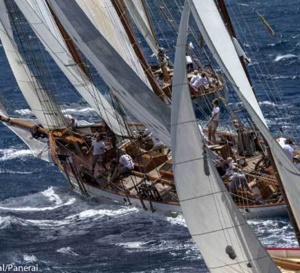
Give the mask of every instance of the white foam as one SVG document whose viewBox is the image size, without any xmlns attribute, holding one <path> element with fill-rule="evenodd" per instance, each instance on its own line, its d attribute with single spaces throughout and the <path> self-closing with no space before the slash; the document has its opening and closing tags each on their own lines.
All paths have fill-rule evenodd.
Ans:
<svg viewBox="0 0 300 273">
<path fill-rule="evenodd" d="M 15 198 L 10 198 L 0 202 L 0 210 L 10 211 L 27 212 L 32 212 L 45 211 L 54 210 L 61 207 L 65 206 L 69 206 L 77 202 L 75 197 L 64 196 L 64 201 L 56 194 L 53 187 L 50 188 L 42 192 L 37 193 Z"/>
<path fill-rule="evenodd" d="M 43 211 L 54 210 L 63 206 L 66 206 L 74 204 L 76 200 L 75 198 L 71 198 L 65 203 L 59 205 L 47 207 L 12 207 L 6 207 L 0 206 L 1 211 L 2 210 L 15 211 L 21 211 L 25 212 L 34 211 Z"/>
<path fill-rule="evenodd" d="M 141 248 L 147 243 L 143 242 L 129 242 L 125 243 L 118 243 L 115 245 L 119 246 L 123 246 L 125 248 L 132 249 Z"/>
<path fill-rule="evenodd" d="M 33 156 L 31 150 L 27 149 L 21 149 L 23 150 L 18 149 L 14 149 L 10 148 L 12 149 L 0 149 L 0 154 L 2 154 L 1 158 L 0 156 L 0 161 L 4 161 L 11 160 L 17 158 L 21 158 L 29 156 Z"/>
<path fill-rule="evenodd" d="M 62 204 L 62 200 L 61 199 L 54 191 L 53 187 L 51 187 L 46 190 L 42 192 L 43 195 L 47 197 L 50 201 L 56 203 L 54 204 L 60 205 Z"/>
<path fill-rule="evenodd" d="M 65 248 L 61 248 L 56 251 L 56 252 L 69 255 L 75 256 L 79 256 L 79 254 L 75 253 L 71 247 L 63 247 Z"/>
<path fill-rule="evenodd" d="M 38 261 L 37 257 L 33 255 L 24 254 L 23 257 L 24 262 L 29 263 L 33 263 Z"/>
<path fill-rule="evenodd" d="M 133 207 L 122 207 L 118 210 L 104 209 L 95 210 L 97 209 L 91 209 L 85 210 L 73 215 L 66 217 L 66 219 L 79 219 L 96 218 L 101 218 L 105 216 L 111 216 L 116 217 L 122 215 L 122 216 L 128 214 L 128 213 L 137 212 L 138 210 L 137 208 Z"/>
<path fill-rule="evenodd" d="M 292 54 L 287 54 L 285 55 L 279 55 L 276 57 L 274 61 L 276 62 L 280 62 L 278 61 L 294 58 L 300 58 L 296 55 Z"/>
<path fill-rule="evenodd" d="M 20 110 L 15 110 L 14 112 L 19 115 L 24 116 L 32 116 L 33 114 L 33 112 L 29 109 L 18 109 Z"/>
</svg>

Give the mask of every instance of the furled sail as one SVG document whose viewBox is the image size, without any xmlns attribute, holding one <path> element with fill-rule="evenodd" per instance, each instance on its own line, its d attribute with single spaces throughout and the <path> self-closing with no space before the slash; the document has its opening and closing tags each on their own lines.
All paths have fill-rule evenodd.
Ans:
<svg viewBox="0 0 300 273">
<path fill-rule="evenodd" d="M 134 51 L 131 43 L 122 24 L 118 15 L 113 5 L 110 0 L 104 0 L 100 1 L 92 0 L 87 1 L 85 0 L 76 0 L 76 2 L 95 27 L 110 44 L 119 54 L 124 60 L 135 72 L 150 88 L 150 85 L 142 67 L 137 56 Z"/>
<path fill-rule="evenodd" d="M 266 122 L 260 109 L 248 80 L 239 60 L 237 53 L 231 38 L 227 31 L 214 1 L 215 0 L 208 0 L 201 2 L 193 0 L 189 0 L 192 12 L 199 28 L 208 46 L 214 57 L 232 84 L 237 94 L 254 122 L 264 137 L 271 149 L 277 169 L 281 179 L 298 227 L 300 227 L 300 204 L 299 200 L 300 192 L 300 173 L 291 160 L 289 160 L 284 151 L 273 137 L 267 127 Z"/>
<path fill-rule="evenodd" d="M 50 0 L 49 2 L 60 20 L 66 29 L 85 56 L 93 65 L 106 83 L 118 98 L 120 102 L 130 114 L 144 124 L 162 141 L 167 145 L 170 145 L 170 109 L 157 97 L 153 93 L 150 89 L 131 68 L 98 30 L 94 26 L 90 20 L 75 1 L 62 1 Z"/>
<path fill-rule="evenodd" d="M 190 97 L 186 71 L 185 58 L 188 27 L 189 8 L 187 3 L 183 9 L 176 49 L 175 60 L 175 66 L 173 82 L 171 126 L 172 140 L 173 169 L 176 187 L 184 217 L 189 230 L 201 253 L 210 272 L 226 273 L 235 272 L 251 272 L 260 273 L 280 272 L 247 223 L 238 210 L 227 190 L 211 159 L 211 155 L 199 130 Z"/>
<path fill-rule="evenodd" d="M 145 9 L 145 4 L 143 4 L 144 0 L 138 0 L 134 1 L 130 0 L 125 0 L 125 3 L 129 12 L 135 23 L 140 32 L 143 36 L 148 45 L 154 53 L 158 53 L 158 48 L 159 46 L 156 41 L 151 30 L 151 24 L 148 19 L 147 12 Z"/>
<path fill-rule="evenodd" d="M 25 0 L 23 1 L 15 1 L 21 11 L 37 36 L 40 40 L 55 62 L 80 94 L 87 102 L 103 119 L 112 130 L 112 131 L 118 135 L 128 135 L 122 119 L 107 100 L 88 78 L 86 77 L 72 57 L 57 26 L 45 1 L 43 0 Z"/>
<path fill-rule="evenodd" d="M 13 35 L 6 6 L 4 0 L 0 0 L 0 37 L 5 52 L 11 68 L 22 93 L 33 112 L 42 126 L 50 129 L 65 126 L 66 122 L 60 110 L 54 101 L 40 85 L 24 61 L 18 50 L 17 46 L 14 42 Z"/>
</svg>

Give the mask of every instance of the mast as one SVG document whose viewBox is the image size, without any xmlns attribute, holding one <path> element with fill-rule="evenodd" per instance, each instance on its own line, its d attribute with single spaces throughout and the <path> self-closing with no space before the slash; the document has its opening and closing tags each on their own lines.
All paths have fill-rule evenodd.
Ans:
<svg viewBox="0 0 300 273">
<path fill-rule="evenodd" d="M 296 238 L 297 239 L 299 246 L 300 244 L 300 230 L 298 226 L 293 213 L 290 205 L 280 176 L 272 153 L 269 145 L 265 139 L 264 137 L 263 137 L 267 152 L 269 158 L 270 158 L 272 166 L 274 170 L 275 176 L 279 186 L 280 190 L 285 201 L 289 217 L 294 229 Z M 221 13 L 222 16 L 226 26 L 229 33 L 232 37 L 236 38 L 236 36 L 234 28 L 232 23 L 226 6 L 224 0 L 217 0 L 218 5 L 220 9 Z M 248 70 L 246 66 L 245 61 L 243 56 L 239 56 L 242 65 L 246 75 L 252 87 L 253 92 L 256 97 L 256 93 L 253 87 Z"/>
<path fill-rule="evenodd" d="M 147 62 L 144 56 L 132 31 L 130 26 L 129 21 L 126 15 L 125 9 L 125 5 L 123 1 L 124 0 L 112 0 L 112 3 L 121 21 L 126 32 L 135 52 L 141 63 L 144 71 L 151 85 L 154 92 L 162 101 L 166 101 L 166 96 L 159 86 L 152 73 L 151 68 Z"/>
<path fill-rule="evenodd" d="M 237 39 L 234 28 L 232 23 L 224 0 L 217 0 L 217 3 L 220 9 L 220 11 L 230 36 L 235 37 L 233 38 Z M 252 83 L 249 73 L 246 66 L 245 59 L 243 56 L 239 56 L 240 60 L 245 72 L 251 86 L 253 86 Z M 254 90 L 253 90 L 254 93 L 256 97 L 256 94 Z"/>
<path fill-rule="evenodd" d="M 48 0 L 46 0 L 46 3 L 49 9 L 58 28 L 74 60 L 87 77 L 91 80 L 90 75 L 82 59 L 78 53 L 78 52 L 71 38 L 57 17 L 55 13 L 51 7 L 48 2 Z"/>
<path fill-rule="evenodd" d="M 158 45 L 158 42 L 157 37 L 155 32 L 151 21 L 150 18 L 147 6 L 146 5 L 145 0 L 141 0 L 142 5 L 144 9 L 146 17 L 148 21 L 151 33 L 155 40 L 157 45 Z"/>
</svg>

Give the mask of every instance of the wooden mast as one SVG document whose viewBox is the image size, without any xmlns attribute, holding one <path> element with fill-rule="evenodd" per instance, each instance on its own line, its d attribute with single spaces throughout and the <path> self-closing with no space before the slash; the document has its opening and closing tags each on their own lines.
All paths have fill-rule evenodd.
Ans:
<svg viewBox="0 0 300 273">
<path fill-rule="evenodd" d="M 227 9 L 225 4 L 224 0 L 217 0 L 218 5 L 220 9 L 221 13 L 222 16 L 226 26 L 229 33 L 232 37 L 236 38 L 236 36 L 235 31 L 233 26 Z M 246 66 L 245 59 L 243 56 L 239 56 L 240 60 L 245 72 L 249 82 L 252 87 L 252 82 L 248 71 Z M 256 96 L 256 94 L 253 89 L 253 91 L 255 96 Z"/>
<path fill-rule="evenodd" d="M 154 92 L 162 101 L 166 102 L 166 96 L 165 94 L 160 87 L 154 77 L 150 67 L 145 58 L 141 50 L 138 45 L 138 43 L 131 29 L 128 18 L 126 17 L 125 6 L 123 0 L 112 0 L 112 3 L 121 21 L 129 39 L 131 43 L 136 54 L 140 61 L 144 71 L 151 85 Z"/>
<path fill-rule="evenodd" d="M 69 35 L 57 17 L 53 10 L 49 4 L 47 0 L 46 1 L 46 3 L 50 11 L 59 30 L 72 56 L 74 60 L 86 76 L 90 79 L 90 75 L 87 69 L 74 44 L 74 43 Z"/>
<path fill-rule="evenodd" d="M 277 180 L 280 190 L 285 201 L 289 217 L 294 229 L 296 238 L 297 238 L 298 243 L 300 246 L 300 230 L 298 226 L 293 213 L 290 205 L 281 179 L 276 166 L 270 147 L 265 140 L 264 140 L 269 158 L 270 158 L 272 166 L 274 169 L 275 176 Z M 222 16 L 228 31 L 231 36 L 236 38 L 236 35 L 228 12 L 225 4 L 224 0 L 217 0 L 218 5 L 220 9 L 221 13 Z M 252 86 L 252 83 L 245 62 L 244 57 L 240 56 L 240 60 L 245 72 L 251 86 Z M 252 88 L 255 96 L 256 96 L 255 90 Z"/>
<path fill-rule="evenodd" d="M 146 5 L 145 0 L 141 0 L 142 5 L 144 9 L 147 19 L 148 22 L 150 27 L 150 32 L 151 30 L 152 36 L 153 36 L 155 41 L 157 45 L 159 45 L 156 34 L 155 32 L 151 21 L 150 18 L 147 6 Z"/>
</svg>

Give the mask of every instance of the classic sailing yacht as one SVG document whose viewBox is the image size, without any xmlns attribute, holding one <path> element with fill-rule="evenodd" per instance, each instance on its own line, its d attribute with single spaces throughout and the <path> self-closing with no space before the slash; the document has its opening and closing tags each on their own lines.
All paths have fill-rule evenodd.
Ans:
<svg viewBox="0 0 300 273">
<path fill-rule="evenodd" d="M 176 186 L 184 217 L 191 234 L 201 253 L 210 272 L 280 272 L 271 258 L 258 241 L 232 201 L 212 161 L 214 157 L 208 147 L 205 139 L 199 131 L 197 122 L 191 104 L 186 77 L 186 72 L 183 67 L 190 9 L 204 38 L 218 61 L 233 82 L 237 93 L 259 128 L 262 132 L 267 142 L 273 145 L 271 151 L 280 175 L 287 198 L 291 204 L 292 213 L 295 217 L 295 224 L 299 226 L 298 202 L 294 192 L 298 192 L 299 172 L 287 157 L 268 130 L 261 112 L 252 95 L 244 93 L 245 90 L 252 91 L 247 78 L 243 84 L 239 81 L 243 73 L 243 69 L 239 61 L 237 53 L 231 38 L 228 33 L 214 1 L 207 0 L 204 5 L 198 1 L 187 0 L 182 17 L 177 43 L 173 88 L 172 113 L 171 125 L 172 134 L 173 167 Z M 274 261 L 280 265 L 295 272 L 300 269 L 297 260 L 276 257 Z M 288 251 L 272 249 L 271 254 L 280 256 Z M 299 250 L 294 250 L 294 259 L 298 258 Z M 187 131 L 191 141 L 187 142 L 185 138 Z M 215 24 L 210 24 L 213 17 Z"/>
<path fill-rule="evenodd" d="M 54 1 L 49 1 L 50 6 L 44 1 L 15 1 L 17 6 L 46 50 L 77 91 L 103 120 L 105 124 L 90 124 L 82 122 L 75 128 L 68 127 L 68 122 L 51 90 L 47 85 L 40 67 L 33 71 L 32 67 L 33 63 L 39 64 L 40 60 L 34 59 L 33 53 L 21 53 L 18 46 L 13 37 L 22 33 L 14 33 L 7 10 L 13 7 L 13 1 L 7 8 L 5 2 L 1 0 L 1 36 L 2 44 L 21 90 L 38 120 L 32 121 L 12 119 L 2 109 L 1 120 L 20 136 L 38 156 L 52 159 L 75 190 L 84 195 L 108 198 L 142 207 L 145 209 L 181 212 L 173 180 L 171 155 L 167 147 L 170 147 L 170 108 L 152 92 L 152 86 L 132 49 L 131 43 L 120 21 L 115 8 L 110 1 L 86 3 L 82 1 L 68 2 L 68 5 Z M 118 156 L 117 149 L 125 149 L 135 162 L 135 168 L 129 175 L 108 184 L 108 173 L 99 166 L 96 166 L 96 176 L 92 171 L 92 156 L 85 153 L 89 150 L 94 133 L 101 134 L 105 139 L 107 149 L 104 162 L 109 170 L 111 160 Z M 130 123 L 112 107 L 110 103 L 93 82 L 92 78 L 83 67 L 83 60 L 80 53 L 76 53 L 76 48 L 69 38 L 75 41 L 76 45 L 87 58 L 104 80 L 118 103 L 141 123 Z M 278 199 L 269 200 L 266 194 L 261 205 L 255 198 L 241 197 L 247 202 L 240 202 L 240 207 L 247 216 L 270 215 L 279 215 L 286 212 L 285 205 Z M 155 150 L 151 138 L 143 139 L 146 126 L 165 146 Z M 40 136 L 49 137 L 49 147 L 47 143 Z M 222 145 L 223 153 L 229 145 Z M 74 17 L 73 12 L 79 14 Z M 118 28 L 114 27 L 118 21 Z"/>
</svg>

